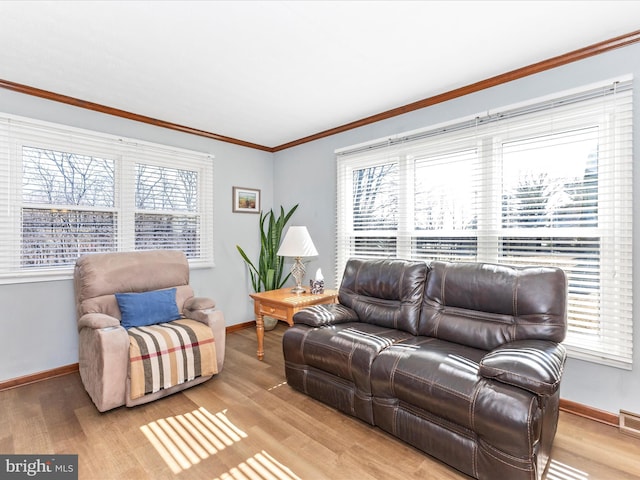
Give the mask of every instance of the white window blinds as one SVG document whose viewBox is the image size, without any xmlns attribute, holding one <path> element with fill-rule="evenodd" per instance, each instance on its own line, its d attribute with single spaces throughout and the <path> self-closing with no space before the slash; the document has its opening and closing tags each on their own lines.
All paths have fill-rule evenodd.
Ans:
<svg viewBox="0 0 640 480">
<path fill-rule="evenodd" d="M 213 205 L 213 164 L 211 155 L 143 142 L 124 139 L 93 132 L 6 115 L 0 115 L 0 162 L 2 189 L 0 196 L 0 281 L 5 283 L 55 278 L 68 278 L 78 256 L 86 253 L 157 249 L 178 249 L 184 251 L 192 265 L 211 265 L 213 261 L 212 217 Z"/>
<path fill-rule="evenodd" d="M 632 357 L 632 79 L 622 78 L 514 107 L 337 151 L 337 265 L 338 283 L 348 257 L 393 257 L 425 260 L 476 261 L 522 265 L 556 265 L 566 270 L 569 280 L 569 326 L 566 344 L 572 356 L 630 369 Z"/>
</svg>

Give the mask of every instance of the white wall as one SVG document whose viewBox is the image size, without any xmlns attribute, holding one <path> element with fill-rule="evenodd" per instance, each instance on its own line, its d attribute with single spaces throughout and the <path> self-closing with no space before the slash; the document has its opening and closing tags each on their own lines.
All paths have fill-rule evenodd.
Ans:
<svg viewBox="0 0 640 480">
<path fill-rule="evenodd" d="M 251 257 L 259 252 L 258 215 L 232 213 L 232 186 L 261 188 L 263 208 L 271 209 L 273 197 L 273 154 L 148 125 L 0 89 L 0 111 L 62 124 L 214 154 L 214 246 L 215 268 L 191 270 L 191 281 L 197 295 L 210 297 L 216 300 L 218 308 L 224 312 L 227 326 L 253 321 L 253 304 L 249 296 L 251 289 L 246 268 L 235 246 L 239 243 Z M 0 382 L 76 363 L 78 359 L 77 336 L 73 288 L 71 280 L 0 285 L 0 304 L 3 308 L 0 317 Z"/>
<path fill-rule="evenodd" d="M 335 179 L 336 165 L 334 151 L 339 148 L 459 118 L 614 77 L 623 74 L 633 73 L 636 80 L 634 91 L 634 112 L 640 112 L 640 43 L 630 46 L 460 98 L 296 147 L 275 154 L 274 170 L 276 182 L 274 200 L 276 204 L 301 203 L 299 220 L 308 227 L 320 254 L 308 271 L 320 265 L 328 281 L 334 285 L 336 184 Z M 561 388 L 562 398 L 616 414 L 622 409 L 640 413 L 640 322 L 636 320 L 634 330 L 636 345 L 632 372 L 572 359 L 568 360 Z M 635 228 L 634 295 L 640 291 L 639 258 L 637 247 L 640 243 L 640 209 L 634 209 Z M 640 139 L 640 114 L 635 114 L 634 139 L 637 146 Z M 635 198 L 639 198 L 640 168 L 636 168 L 634 174 Z M 640 306 L 637 302 L 634 308 L 634 318 L 640 318 Z M 635 148 L 634 164 L 638 165 L 640 148 Z"/>
</svg>

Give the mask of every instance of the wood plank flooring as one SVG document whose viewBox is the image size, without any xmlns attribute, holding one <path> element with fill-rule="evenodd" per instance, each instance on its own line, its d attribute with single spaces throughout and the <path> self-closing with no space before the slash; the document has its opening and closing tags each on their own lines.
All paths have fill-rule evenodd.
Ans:
<svg viewBox="0 0 640 480">
<path fill-rule="evenodd" d="M 79 454 L 79 478 L 85 480 L 118 479 L 301 480 L 377 480 L 381 479 L 464 480 L 469 478 L 375 428 L 340 413 L 291 389 L 285 382 L 280 338 L 287 327 L 281 322 L 276 329 L 265 334 L 265 359 L 261 362 L 256 359 L 256 337 L 253 328 L 228 334 L 224 372 L 204 384 L 155 402 L 133 408 L 123 407 L 100 414 L 86 394 L 76 373 L 0 392 L 0 452 L 24 454 Z M 562 412 L 547 480 L 640 480 L 640 439 L 621 434 L 615 428 Z"/>
</svg>

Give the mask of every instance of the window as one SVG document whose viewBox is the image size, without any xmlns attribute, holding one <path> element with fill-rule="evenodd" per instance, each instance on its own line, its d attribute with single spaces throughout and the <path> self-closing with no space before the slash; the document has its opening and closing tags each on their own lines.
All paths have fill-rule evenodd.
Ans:
<svg viewBox="0 0 640 480">
<path fill-rule="evenodd" d="M 198 202 L 198 172 L 192 170 L 136 164 L 136 187 L 135 192 L 136 200 L 135 229 L 136 249 L 177 248 L 185 252 L 188 257 L 198 257 L 200 253 Z"/>
<path fill-rule="evenodd" d="M 569 328 L 566 344 L 572 356 L 630 369 L 632 358 L 631 230 L 632 212 L 631 175 L 632 151 L 631 79 L 622 79 L 495 112 L 337 151 L 338 183 L 337 273 L 341 274 L 348 257 L 382 258 L 391 257 L 425 260 L 477 261 L 518 265 L 554 265 L 565 269 L 569 280 L 568 303 Z"/>
<path fill-rule="evenodd" d="M 32 281 L 36 279 L 68 278 L 78 256 L 87 253 L 155 249 L 179 249 L 185 252 L 192 265 L 211 265 L 213 261 L 211 232 L 212 228 L 212 158 L 205 154 L 140 142 L 8 116 L 0 116 L 0 168 L 2 192 L 0 196 L 0 246 L 0 282 Z"/>
<path fill-rule="evenodd" d="M 22 186 L 20 268 L 27 270 L 34 268 L 73 265 L 78 254 L 95 251 L 116 251 L 115 170 L 115 162 L 112 160 L 29 146 L 21 146 L 22 166 Z"/>
</svg>

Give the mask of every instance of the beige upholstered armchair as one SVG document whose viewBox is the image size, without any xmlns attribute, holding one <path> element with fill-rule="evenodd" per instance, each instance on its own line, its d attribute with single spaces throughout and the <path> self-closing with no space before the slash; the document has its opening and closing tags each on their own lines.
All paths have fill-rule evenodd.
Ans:
<svg viewBox="0 0 640 480">
<path fill-rule="evenodd" d="M 76 262 L 74 280 L 79 336 L 79 368 L 82 381 L 93 402 L 101 412 L 123 405 L 134 406 L 157 399 L 206 381 L 222 369 L 225 350 L 225 326 L 223 313 L 215 309 L 213 300 L 195 296 L 189 282 L 189 266 L 185 255 L 180 251 L 158 250 L 121 253 L 91 254 L 80 257 Z"/>
</svg>

